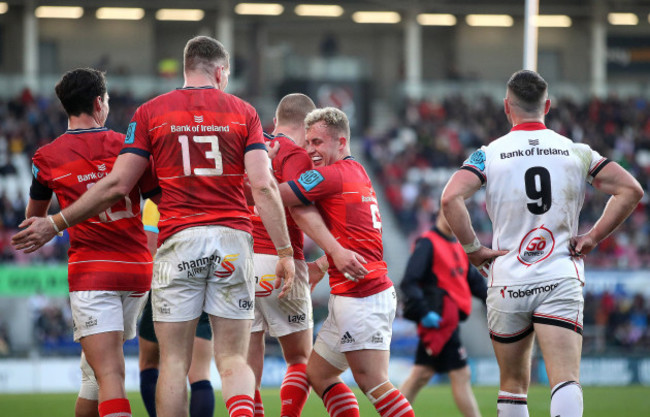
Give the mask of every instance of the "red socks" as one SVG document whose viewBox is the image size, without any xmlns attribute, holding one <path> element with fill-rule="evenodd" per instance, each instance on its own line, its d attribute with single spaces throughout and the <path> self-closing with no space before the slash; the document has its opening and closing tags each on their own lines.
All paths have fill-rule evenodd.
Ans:
<svg viewBox="0 0 650 417">
<path fill-rule="evenodd" d="M 108 416 L 115 417 L 132 417 L 130 405 L 128 399 L 124 398 L 118 398 L 114 399 L 108 400 L 101 402 L 98 406 L 98 410 L 100 417 Z"/>
<path fill-rule="evenodd" d="M 343 383 L 337 383 L 326 389 L 323 395 L 323 401 L 329 415 L 329 416 L 346 417 L 360 417 L 359 410 L 359 406 L 356 398 L 350 388 Z"/>
<path fill-rule="evenodd" d="M 229 398 L 226 402 L 226 406 L 229 413 L 229 417 L 254 417 L 254 402 L 252 397 L 245 395 L 236 395 Z"/>
<path fill-rule="evenodd" d="M 254 403 L 254 417 L 264 417 L 264 409 L 260 392 L 257 388 L 255 392 Z"/>
<path fill-rule="evenodd" d="M 281 417 L 299 417 L 310 392 L 310 387 L 307 379 L 306 368 L 306 364 L 296 364 L 288 367 L 286 374 L 282 383 L 280 392 L 281 404 Z"/>
<path fill-rule="evenodd" d="M 415 415 L 413 409 L 408 401 L 399 390 L 393 388 L 377 399 L 373 404 L 381 417 L 414 417 Z"/>
</svg>

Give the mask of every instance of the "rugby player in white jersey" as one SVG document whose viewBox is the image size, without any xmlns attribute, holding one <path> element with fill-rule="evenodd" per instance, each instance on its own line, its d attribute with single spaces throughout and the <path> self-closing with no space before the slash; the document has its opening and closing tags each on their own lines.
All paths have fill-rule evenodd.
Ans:
<svg viewBox="0 0 650 417">
<path fill-rule="evenodd" d="M 513 127 L 509 133 L 476 151 L 452 177 L 443 192 L 442 203 L 449 223 L 474 265 L 481 267 L 488 278 L 488 325 L 500 371 L 500 388 L 497 403 L 499 417 L 528 417 L 527 396 L 531 369 L 531 354 L 534 333 L 542 352 L 551 388 L 551 416 L 571 417 L 582 416 L 583 404 L 579 375 L 582 338 L 584 268 L 583 259 L 600 242 L 610 234 L 631 214 L 644 194 L 637 181 L 618 164 L 605 158 L 585 144 L 576 143 L 546 128 L 543 120 L 550 108 L 546 83 L 537 72 L 522 70 L 512 75 L 507 85 L 504 110 Z M 482 246 L 476 237 L 464 201 L 478 191 L 484 185 L 486 190 L 486 207 L 493 226 L 492 249 Z M 586 182 L 611 196 L 599 219 L 587 233 L 578 236 L 578 218 L 584 199 Z"/>
</svg>

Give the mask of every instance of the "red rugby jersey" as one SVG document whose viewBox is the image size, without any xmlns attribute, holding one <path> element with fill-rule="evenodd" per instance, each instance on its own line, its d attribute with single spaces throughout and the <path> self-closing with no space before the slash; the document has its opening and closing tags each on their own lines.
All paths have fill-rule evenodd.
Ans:
<svg viewBox="0 0 650 417">
<path fill-rule="evenodd" d="M 163 192 L 158 208 L 160 212 L 159 231 L 159 246 L 171 235 L 189 227 L 205 225 L 221 225 L 251 233 L 252 227 L 243 188 L 245 152 L 255 149 L 265 149 L 260 121 L 256 112 L 249 104 L 238 98 L 212 87 L 178 89 L 154 98 L 138 108 L 130 124 L 122 152 L 130 152 L 146 157 L 152 155 L 157 176 Z"/>
<path fill-rule="evenodd" d="M 313 168 L 313 164 L 309 156 L 305 150 L 297 145 L 288 137 L 280 134 L 276 136 L 266 135 L 264 136 L 272 142 L 278 142 L 280 147 L 276 156 L 272 161 L 272 167 L 275 177 L 279 183 L 285 182 L 293 179 L 297 179 L 302 173 Z M 253 225 L 254 253 L 264 254 L 277 255 L 277 251 L 266 230 L 261 219 L 254 209 L 254 206 L 249 206 L 252 213 L 251 218 Z M 287 210 L 287 225 L 291 242 L 294 252 L 294 259 L 305 260 L 303 251 L 304 239 L 302 232 Z"/>
<path fill-rule="evenodd" d="M 127 197 L 100 214 L 68 229 L 70 240 L 68 277 L 69 291 L 97 290 L 149 291 L 152 274 L 152 261 L 141 221 L 140 204 L 140 191 L 147 194 L 157 189 L 157 184 L 151 172 L 147 171 Z M 70 130 L 53 141 L 37 150 L 33 158 L 33 173 L 36 180 L 56 193 L 60 205 L 63 209 L 75 201 L 94 184 L 110 172 L 124 141 L 124 135 L 104 128 Z"/>
<path fill-rule="evenodd" d="M 350 156 L 328 166 L 315 168 L 302 174 L 297 180 L 288 182 L 295 194 L 306 204 L 315 202 L 329 230 L 342 246 L 358 253 L 368 262 L 365 266 L 369 273 L 365 278 L 355 283 L 345 278 L 335 267 L 332 259 L 328 256 L 331 294 L 355 297 L 365 297 L 383 291 L 393 285 L 387 274 L 387 266 L 383 259 L 383 249 L 381 223 L 381 218 L 374 189 L 364 168 Z"/>
</svg>

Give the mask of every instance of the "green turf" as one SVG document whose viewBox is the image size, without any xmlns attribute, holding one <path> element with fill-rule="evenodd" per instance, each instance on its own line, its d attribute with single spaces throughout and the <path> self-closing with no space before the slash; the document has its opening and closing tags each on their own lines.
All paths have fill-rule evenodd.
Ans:
<svg viewBox="0 0 650 417">
<path fill-rule="evenodd" d="M 647 415 L 650 404 L 650 388 L 640 386 L 629 387 L 584 387 L 584 401 L 585 405 L 584 416 L 592 417 L 635 416 Z M 75 394 L 25 394 L 23 395 L 0 395 L 0 416 L 40 417 L 68 417 L 73 415 Z M 426 387 L 415 400 L 414 409 L 417 416 L 448 417 L 460 416 L 454 405 L 449 386 Z M 541 386 L 533 386 L 530 391 L 528 400 L 531 417 L 549 417 L 549 388 Z M 474 391 L 482 413 L 483 417 L 496 417 L 496 387 L 475 387 Z M 279 417 L 279 389 L 267 389 L 262 392 L 267 417 Z M 306 417 L 326 417 L 327 415 L 320 400 L 312 393 L 302 415 Z M 132 404 L 133 415 L 137 417 L 147 417 L 139 393 L 133 392 L 128 394 Z M 377 416 L 367 399 L 355 391 L 359 399 L 361 416 Z M 215 416 L 222 417 L 228 416 L 218 391 Z"/>
</svg>

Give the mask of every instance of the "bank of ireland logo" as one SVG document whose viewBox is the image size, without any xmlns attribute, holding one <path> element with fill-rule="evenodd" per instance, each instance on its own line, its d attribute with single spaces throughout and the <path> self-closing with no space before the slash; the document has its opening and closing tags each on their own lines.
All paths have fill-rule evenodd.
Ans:
<svg viewBox="0 0 650 417">
<path fill-rule="evenodd" d="M 256 297 L 265 297 L 269 296 L 273 292 L 276 276 L 273 274 L 267 274 L 259 277 L 255 294 Z"/>
<path fill-rule="evenodd" d="M 203 115 L 194 115 L 193 118 L 195 123 L 203 123 L 204 120 Z"/>
<path fill-rule="evenodd" d="M 231 263 L 238 259 L 239 254 L 230 254 L 226 255 L 221 263 L 214 272 L 214 276 L 218 278 L 225 278 L 233 274 L 235 270 L 235 265 Z"/>
<path fill-rule="evenodd" d="M 517 259 L 524 265 L 529 266 L 544 260 L 550 256 L 554 249 L 555 243 L 553 233 L 542 225 L 538 228 L 533 229 L 527 233 L 520 243 Z"/>
</svg>

